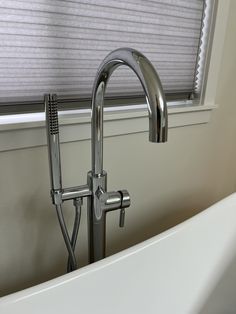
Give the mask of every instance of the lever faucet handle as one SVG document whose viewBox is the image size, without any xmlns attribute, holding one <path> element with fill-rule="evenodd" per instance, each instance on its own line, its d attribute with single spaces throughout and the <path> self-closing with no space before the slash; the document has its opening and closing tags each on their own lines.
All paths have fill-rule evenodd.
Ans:
<svg viewBox="0 0 236 314">
<path fill-rule="evenodd" d="M 101 189 L 98 189 L 96 193 L 96 197 L 98 198 L 100 206 L 101 211 L 107 212 L 115 210 L 120 209 L 120 216 L 119 225 L 120 227 L 124 227 L 125 215 L 125 208 L 129 207 L 130 205 L 130 196 L 127 190 L 122 190 L 115 192 L 116 191 L 109 192 L 105 192 Z"/>
<path fill-rule="evenodd" d="M 120 190 L 119 192 L 121 196 L 121 200 L 120 213 L 119 225 L 121 228 L 124 227 L 125 219 L 125 208 L 129 207 L 130 205 L 130 196 L 127 190 Z"/>
<path fill-rule="evenodd" d="M 122 208 L 121 207 L 120 212 L 119 227 L 122 228 L 124 227 L 125 221 L 125 208 Z"/>
</svg>

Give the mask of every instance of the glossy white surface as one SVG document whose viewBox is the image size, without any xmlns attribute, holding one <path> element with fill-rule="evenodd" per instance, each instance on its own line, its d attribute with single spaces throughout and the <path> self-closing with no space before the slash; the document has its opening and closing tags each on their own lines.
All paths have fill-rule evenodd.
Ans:
<svg viewBox="0 0 236 314">
<path fill-rule="evenodd" d="M 22 313 L 26 314 L 49 313 L 115 314 L 122 313 L 129 314 L 133 313 L 138 314 L 149 313 L 174 314 L 211 313 L 218 314 L 235 313 L 236 303 L 234 293 L 236 289 L 236 193 L 232 195 L 185 222 L 165 232 L 129 249 L 67 275 L 23 291 L 8 296 L 0 299 L 0 314 Z"/>
</svg>

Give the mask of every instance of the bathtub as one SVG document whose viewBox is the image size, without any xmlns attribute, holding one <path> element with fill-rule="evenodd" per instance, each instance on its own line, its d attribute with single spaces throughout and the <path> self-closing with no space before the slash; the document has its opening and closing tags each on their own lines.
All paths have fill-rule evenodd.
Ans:
<svg viewBox="0 0 236 314">
<path fill-rule="evenodd" d="M 153 314 L 190 314 L 194 313 L 221 314 L 236 313 L 236 193 L 235 193 L 188 220 L 148 240 L 103 260 L 73 272 L 31 288 L 18 292 L 0 299 L 0 313 L 49 314 L 75 313 L 80 314 L 121 314 Z"/>
</svg>

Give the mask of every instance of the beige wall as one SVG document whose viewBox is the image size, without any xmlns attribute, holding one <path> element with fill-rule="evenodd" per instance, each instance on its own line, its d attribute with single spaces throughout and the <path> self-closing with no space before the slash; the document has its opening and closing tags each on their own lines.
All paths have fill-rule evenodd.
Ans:
<svg viewBox="0 0 236 314">
<path fill-rule="evenodd" d="M 127 212 L 126 228 L 121 231 L 118 226 L 118 212 L 109 213 L 107 223 L 107 251 L 111 254 L 156 234 L 187 218 L 234 191 L 236 187 L 236 107 L 235 100 L 236 78 L 236 43 L 235 39 L 236 23 L 236 2 L 232 0 L 217 94 L 217 103 L 221 104 L 213 113 L 211 122 L 207 124 L 173 129 L 169 130 L 169 143 L 160 145 L 148 143 L 146 133 L 115 137 L 105 139 L 105 169 L 109 172 L 108 181 L 109 189 L 127 188 L 132 196 L 132 206 Z M 63 274 L 65 268 L 66 252 L 54 210 L 49 200 L 49 182 L 47 152 L 46 147 L 34 148 L 0 153 L 0 254 L 0 296 Z M 68 186 L 85 183 L 87 171 L 90 167 L 90 143 L 86 141 L 62 145 L 64 184 Z M 80 265 L 86 264 L 87 248 L 86 223 L 86 211 L 84 206 L 79 237 L 78 252 Z M 71 222 L 74 210 L 67 205 L 65 210 L 68 221 Z"/>
</svg>

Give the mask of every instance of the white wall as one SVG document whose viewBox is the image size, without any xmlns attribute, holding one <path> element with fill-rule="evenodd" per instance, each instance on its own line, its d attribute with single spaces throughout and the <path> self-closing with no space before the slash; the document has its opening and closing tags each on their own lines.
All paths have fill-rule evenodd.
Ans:
<svg viewBox="0 0 236 314">
<path fill-rule="evenodd" d="M 157 145 L 148 142 L 146 133 L 105 138 L 104 166 L 108 173 L 108 189 L 128 188 L 132 198 L 132 206 L 127 211 L 126 227 L 121 231 L 118 226 L 118 212 L 109 213 L 107 221 L 107 252 L 111 254 L 156 234 L 187 218 L 234 191 L 236 187 L 236 147 L 235 143 L 236 129 L 235 79 L 236 67 L 236 43 L 235 39 L 236 19 L 236 2 L 231 0 L 231 5 L 216 98 L 219 108 L 214 110 L 210 123 L 202 125 L 171 129 L 169 135 L 169 143 Z M 0 295 L 4 295 L 62 274 L 65 270 L 66 252 L 54 210 L 50 202 L 47 151 L 46 147 L 34 148 L 0 153 Z M 86 174 L 90 167 L 90 144 L 88 140 L 75 143 L 63 144 L 61 148 L 65 186 L 84 184 L 86 180 Z M 84 207 L 79 238 L 78 252 L 80 265 L 86 264 L 87 247 L 86 224 L 86 207 Z M 73 210 L 68 204 L 65 209 L 68 222 L 72 222 Z"/>
</svg>

